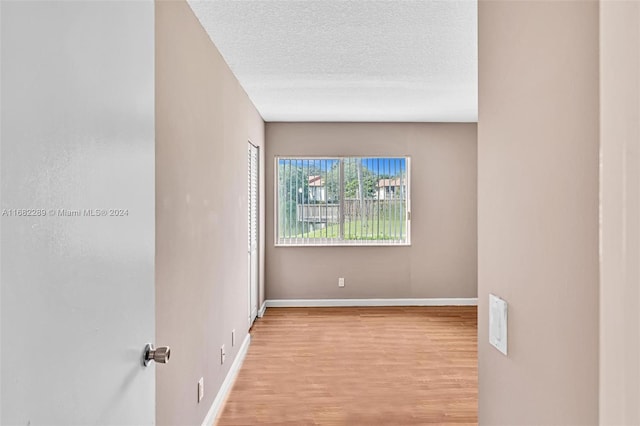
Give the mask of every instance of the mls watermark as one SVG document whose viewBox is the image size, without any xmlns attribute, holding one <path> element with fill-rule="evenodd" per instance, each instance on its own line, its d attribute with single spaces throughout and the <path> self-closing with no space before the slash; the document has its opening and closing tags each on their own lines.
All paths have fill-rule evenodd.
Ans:
<svg viewBox="0 0 640 426">
<path fill-rule="evenodd" d="M 96 208 L 96 209 L 89 208 L 85 209 L 67 209 L 63 208 L 51 209 L 22 209 L 2 209 L 1 217 L 84 217 L 124 217 L 129 216 L 129 209 Z"/>
</svg>

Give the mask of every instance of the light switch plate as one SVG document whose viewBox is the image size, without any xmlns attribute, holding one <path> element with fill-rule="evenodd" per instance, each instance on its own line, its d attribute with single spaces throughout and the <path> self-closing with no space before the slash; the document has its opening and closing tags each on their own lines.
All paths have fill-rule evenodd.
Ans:
<svg viewBox="0 0 640 426">
<path fill-rule="evenodd" d="M 508 310 L 506 301 L 490 293 L 489 298 L 489 336 L 490 344 L 492 345 L 502 353 L 507 356 L 507 314 Z"/>
</svg>

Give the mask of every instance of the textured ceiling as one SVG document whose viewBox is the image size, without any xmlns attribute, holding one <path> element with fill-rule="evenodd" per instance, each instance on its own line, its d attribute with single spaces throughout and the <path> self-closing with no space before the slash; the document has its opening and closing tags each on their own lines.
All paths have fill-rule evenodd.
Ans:
<svg viewBox="0 0 640 426">
<path fill-rule="evenodd" d="M 190 0 L 189 4 L 238 79 L 266 121 L 477 121 L 477 4 L 475 0 L 415 1 L 386 1 L 310 0 L 286 1 Z"/>
</svg>

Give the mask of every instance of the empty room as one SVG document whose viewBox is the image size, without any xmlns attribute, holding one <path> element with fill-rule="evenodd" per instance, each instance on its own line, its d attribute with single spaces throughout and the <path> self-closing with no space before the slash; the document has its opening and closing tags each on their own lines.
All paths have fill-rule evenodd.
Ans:
<svg viewBox="0 0 640 426">
<path fill-rule="evenodd" d="M 640 425 L 640 0 L 306 0 L 222 0 L 40 1 L 0 0 L 0 425 L 473 425 Z"/>
</svg>

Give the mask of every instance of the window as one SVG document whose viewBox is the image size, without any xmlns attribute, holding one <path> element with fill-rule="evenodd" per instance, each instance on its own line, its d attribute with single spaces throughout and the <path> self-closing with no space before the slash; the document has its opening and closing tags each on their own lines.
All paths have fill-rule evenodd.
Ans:
<svg viewBox="0 0 640 426">
<path fill-rule="evenodd" d="M 408 245 L 410 241 L 410 157 L 307 157 L 303 158 L 275 157 L 275 189 L 276 245 L 286 246 L 351 245 Z"/>
</svg>

